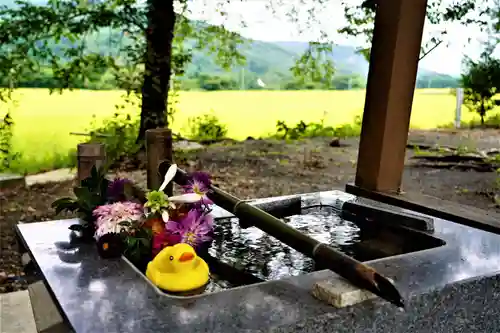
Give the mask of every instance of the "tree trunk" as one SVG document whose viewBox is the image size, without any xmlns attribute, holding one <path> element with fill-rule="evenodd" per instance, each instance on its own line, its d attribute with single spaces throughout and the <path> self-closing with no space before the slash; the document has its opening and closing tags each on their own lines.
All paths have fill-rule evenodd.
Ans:
<svg viewBox="0 0 500 333">
<path fill-rule="evenodd" d="M 484 98 L 481 103 L 480 115 L 481 119 L 481 126 L 484 127 L 484 117 L 486 112 L 484 104 Z"/>
<path fill-rule="evenodd" d="M 146 32 L 146 37 L 147 45 L 145 67 L 144 80 L 142 90 L 142 102 L 140 128 L 138 135 L 137 142 L 143 145 L 145 137 L 146 130 L 168 126 L 166 115 L 166 109 L 171 72 L 172 42 L 174 36 L 175 16 L 173 0 L 148 0 L 149 11 L 148 12 L 148 20 L 149 26 Z"/>
</svg>

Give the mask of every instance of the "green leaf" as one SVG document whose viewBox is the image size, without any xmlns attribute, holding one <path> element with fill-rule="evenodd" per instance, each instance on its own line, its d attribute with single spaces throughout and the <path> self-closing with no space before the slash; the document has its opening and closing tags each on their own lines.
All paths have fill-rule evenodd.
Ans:
<svg viewBox="0 0 500 333">
<path fill-rule="evenodd" d="M 147 248 L 148 247 L 152 244 L 151 243 L 149 240 L 145 238 L 141 238 L 140 240 L 142 245 Z"/>
<path fill-rule="evenodd" d="M 128 247 L 131 248 L 135 247 L 137 243 L 137 239 L 134 237 L 130 237 L 127 239 Z"/>
<path fill-rule="evenodd" d="M 79 201 L 85 202 L 89 203 L 92 199 L 92 194 L 88 188 L 82 187 L 75 187 L 74 190 L 74 192 L 77 197 Z"/>
<path fill-rule="evenodd" d="M 72 212 L 77 211 L 80 207 L 80 206 L 74 199 L 70 198 L 62 198 L 53 202 L 51 206 L 55 209 L 55 214 L 59 214 L 64 211 L 67 211 Z"/>
<path fill-rule="evenodd" d="M 52 208 L 55 208 L 62 205 L 66 205 L 74 202 L 74 199 L 68 197 L 64 197 L 59 199 L 58 199 L 54 201 L 51 205 Z"/>
<path fill-rule="evenodd" d="M 80 198 L 88 195 L 89 191 L 90 190 L 86 187 L 81 186 L 77 186 L 73 188 L 73 192 L 77 198 Z"/>
</svg>

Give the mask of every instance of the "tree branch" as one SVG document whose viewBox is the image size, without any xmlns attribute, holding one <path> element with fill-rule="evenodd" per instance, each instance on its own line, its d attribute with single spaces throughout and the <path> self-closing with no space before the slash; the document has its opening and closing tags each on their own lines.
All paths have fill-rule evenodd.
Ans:
<svg viewBox="0 0 500 333">
<path fill-rule="evenodd" d="M 426 56 L 440 45 L 443 43 L 443 40 L 439 40 L 434 46 L 427 51 L 426 52 L 425 51 L 423 55 L 419 57 L 419 61 L 426 57 Z"/>
</svg>

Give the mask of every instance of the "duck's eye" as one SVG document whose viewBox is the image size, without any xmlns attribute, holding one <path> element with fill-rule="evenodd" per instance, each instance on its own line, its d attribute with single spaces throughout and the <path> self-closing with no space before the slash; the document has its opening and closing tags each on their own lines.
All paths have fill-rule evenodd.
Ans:
<svg viewBox="0 0 500 333">
<path fill-rule="evenodd" d="M 172 261 L 175 259 L 173 258 L 175 257 L 171 256 L 168 258 Z"/>
</svg>

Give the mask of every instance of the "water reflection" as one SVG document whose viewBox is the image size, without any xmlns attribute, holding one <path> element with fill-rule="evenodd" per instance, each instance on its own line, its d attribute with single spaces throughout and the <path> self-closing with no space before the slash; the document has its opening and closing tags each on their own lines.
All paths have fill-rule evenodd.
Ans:
<svg viewBox="0 0 500 333">
<path fill-rule="evenodd" d="M 288 276 L 294 276 L 314 271 L 314 261 L 265 233 L 256 228 L 241 229 L 236 218 L 225 220 L 218 220 L 215 232 L 216 236 L 212 247 L 208 252 L 213 256 L 222 261 L 231 265 L 240 270 L 254 275 L 263 280 L 277 279 Z M 333 247 L 351 256 L 356 257 L 352 247 L 360 238 L 360 229 L 353 223 L 342 219 L 330 209 L 326 208 L 306 210 L 302 215 L 291 216 L 285 220 L 290 226 L 319 241 L 329 244 Z M 228 286 L 219 286 L 223 288 Z"/>
<path fill-rule="evenodd" d="M 446 269 L 448 274 L 447 278 L 456 281 L 467 279 L 471 277 L 489 273 L 493 271 L 500 271 L 500 244 L 498 235 L 480 230 L 474 229 L 456 224 L 447 224 L 439 223 L 437 230 L 442 233 L 444 238 L 449 242 L 453 244 L 460 244 L 457 255 L 461 257 L 453 265 L 449 265 Z"/>
</svg>

